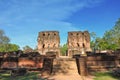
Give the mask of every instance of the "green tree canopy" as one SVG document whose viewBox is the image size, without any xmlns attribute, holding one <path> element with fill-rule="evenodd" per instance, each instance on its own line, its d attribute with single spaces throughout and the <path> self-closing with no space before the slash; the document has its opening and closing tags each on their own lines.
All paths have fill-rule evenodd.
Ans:
<svg viewBox="0 0 120 80">
<path fill-rule="evenodd" d="M 5 35 L 4 31 L 0 29 L 0 44 L 6 44 L 10 42 L 10 39 Z"/>
<path fill-rule="evenodd" d="M 91 32 L 90 34 L 91 38 L 90 46 L 93 51 L 95 51 L 95 50 L 97 46 L 96 44 L 97 40 L 96 42 L 97 36 L 95 32 Z"/>
<path fill-rule="evenodd" d="M 103 35 L 103 39 L 107 42 L 106 43 L 110 44 L 107 46 L 107 49 L 110 49 L 115 50 L 119 48 L 120 48 L 120 19 L 117 19 L 119 20 L 115 23 L 115 27 L 114 25 L 113 28 L 105 32 L 104 37 Z"/>
<path fill-rule="evenodd" d="M 92 38 L 91 42 L 91 46 L 92 50 L 94 47 L 94 49 L 107 50 L 115 50 L 119 48 L 120 48 L 120 19 L 117 19 L 119 20 L 115 23 L 115 27 L 114 25 L 113 28 L 109 30 L 107 30 L 104 34 L 102 38 L 97 37 L 95 33 L 93 32 L 90 34 Z"/>
<path fill-rule="evenodd" d="M 27 45 L 23 47 L 23 51 L 26 52 L 33 52 L 34 50 L 29 46 Z"/>
<path fill-rule="evenodd" d="M 62 45 L 64 46 L 60 46 L 60 50 L 62 55 L 65 55 L 67 50 L 67 44 Z"/>
<path fill-rule="evenodd" d="M 19 50 L 19 46 L 18 45 L 9 43 L 10 41 L 9 37 L 6 36 L 3 30 L 0 29 L 0 52 L 8 52 L 15 51 Z"/>
<path fill-rule="evenodd" d="M 8 52 L 15 51 L 19 50 L 19 46 L 15 44 L 9 44 L 11 43 L 7 44 L 1 44 L 0 47 L 0 52 Z"/>
</svg>

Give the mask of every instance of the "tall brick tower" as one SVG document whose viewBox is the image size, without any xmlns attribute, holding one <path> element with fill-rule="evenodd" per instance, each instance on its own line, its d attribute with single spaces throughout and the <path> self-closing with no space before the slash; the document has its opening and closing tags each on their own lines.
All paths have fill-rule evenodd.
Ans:
<svg viewBox="0 0 120 80">
<path fill-rule="evenodd" d="M 39 32 L 38 37 L 37 41 L 38 39 L 38 52 L 43 55 L 52 54 L 54 53 L 55 54 L 58 56 L 60 55 L 60 48 L 59 50 L 60 41 L 59 32 L 57 31 L 41 31 L 43 32 Z"/>
<path fill-rule="evenodd" d="M 68 55 L 71 56 L 77 54 L 81 54 L 83 49 L 86 51 L 91 51 L 90 46 L 90 35 L 88 31 L 80 32 L 82 31 L 74 31 L 72 32 L 68 32 L 68 39 L 67 43 L 68 47 Z"/>
</svg>

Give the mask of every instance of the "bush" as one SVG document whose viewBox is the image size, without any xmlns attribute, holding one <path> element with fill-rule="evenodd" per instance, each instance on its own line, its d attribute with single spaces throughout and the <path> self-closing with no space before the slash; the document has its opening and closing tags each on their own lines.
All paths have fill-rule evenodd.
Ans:
<svg viewBox="0 0 120 80">
<path fill-rule="evenodd" d="M 95 72 L 95 76 L 94 80 L 119 80 L 119 77 L 112 76 L 114 75 L 110 72 L 97 72 L 96 74 Z"/>
<path fill-rule="evenodd" d="M 120 79 L 120 68 L 118 69 L 117 69 L 112 72 L 114 76 L 119 77 Z"/>
</svg>

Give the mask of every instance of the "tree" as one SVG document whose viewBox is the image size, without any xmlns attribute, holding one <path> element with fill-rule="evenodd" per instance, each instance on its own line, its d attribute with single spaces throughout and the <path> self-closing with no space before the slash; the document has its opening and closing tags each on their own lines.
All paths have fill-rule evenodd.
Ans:
<svg viewBox="0 0 120 80">
<path fill-rule="evenodd" d="M 91 37 L 91 48 L 95 50 L 97 49 L 102 50 L 115 50 L 119 48 L 120 48 L 120 19 L 117 19 L 119 20 L 115 23 L 115 27 L 114 25 L 113 28 L 109 30 L 107 30 L 104 34 L 102 38 L 96 36 L 96 34 L 94 32 L 90 33 Z"/>
<path fill-rule="evenodd" d="M 0 52 L 8 52 L 15 51 L 19 50 L 19 46 L 18 45 L 9 43 L 10 41 L 9 37 L 6 36 L 3 30 L 0 29 Z"/>
<path fill-rule="evenodd" d="M 18 51 L 19 50 L 19 46 L 15 44 L 9 44 L 11 43 L 7 44 L 1 44 L 0 47 L 0 52 L 7 52 Z"/>
<path fill-rule="evenodd" d="M 4 31 L 0 29 L 0 44 L 6 44 L 10 42 L 10 39 L 5 35 Z"/>
<path fill-rule="evenodd" d="M 96 48 L 96 39 L 97 37 L 95 32 L 91 32 L 90 34 L 91 38 L 90 45 L 93 51 L 95 52 Z"/>
<path fill-rule="evenodd" d="M 120 48 L 120 17 L 117 22 L 116 22 L 114 27 L 113 25 L 113 28 L 105 32 L 104 36 L 103 37 L 103 38 L 106 42 L 108 44 L 106 48 L 107 49 L 108 49 L 112 50 L 110 49 L 115 50 L 119 48 Z"/>
<path fill-rule="evenodd" d="M 32 50 L 35 52 L 39 51 L 38 50 L 38 47 L 37 46 Z"/>
<path fill-rule="evenodd" d="M 27 46 L 23 47 L 23 51 L 26 52 L 33 52 L 34 51 L 30 46 L 26 45 Z"/>
<path fill-rule="evenodd" d="M 61 55 L 65 55 L 67 50 L 67 44 L 64 44 L 64 45 L 60 47 L 60 52 L 63 54 Z"/>
</svg>

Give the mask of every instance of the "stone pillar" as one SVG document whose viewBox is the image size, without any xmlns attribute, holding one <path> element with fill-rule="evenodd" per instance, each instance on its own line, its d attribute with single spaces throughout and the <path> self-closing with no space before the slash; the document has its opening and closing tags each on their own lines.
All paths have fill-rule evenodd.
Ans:
<svg viewBox="0 0 120 80">
<path fill-rule="evenodd" d="M 119 65 L 119 59 L 117 58 L 115 58 L 115 67 L 117 68 Z"/>
<path fill-rule="evenodd" d="M 83 56 L 79 58 L 76 58 L 77 67 L 78 69 L 78 73 L 82 76 L 87 76 L 88 72 L 87 69 L 87 65 L 86 56 Z"/>
<path fill-rule="evenodd" d="M 0 70 L 1 68 L 3 59 L 4 58 L 0 57 Z"/>
<path fill-rule="evenodd" d="M 85 49 L 86 48 L 82 48 L 81 53 L 80 55 L 83 56 L 87 56 Z"/>
<path fill-rule="evenodd" d="M 43 70 L 42 74 L 46 75 L 50 75 L 52 73 L 53 69 L 53 59 L 55 58 L 49 57 L 45 57 L 44 60 L 43 66 Z"/>
<path fill-rule="evenodd" d="M 79 61 L 80 67 L 80 75 L 83 76 L 87 76 L 87 62 L 86 64 L 87 60 L 86 62 L 86 57 L 80 57 Z"/>
</svg>

